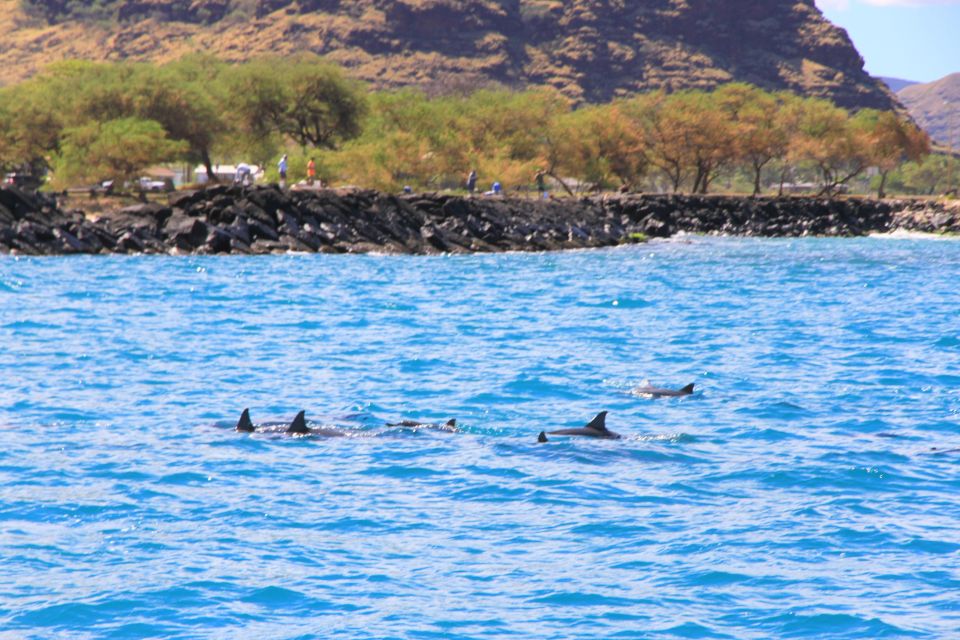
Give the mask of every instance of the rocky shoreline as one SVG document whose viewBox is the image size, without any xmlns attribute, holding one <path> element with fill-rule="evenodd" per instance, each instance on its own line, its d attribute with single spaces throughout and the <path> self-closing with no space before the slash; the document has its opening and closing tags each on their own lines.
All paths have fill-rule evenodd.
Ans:
<svg viewBox="0 0 960 640">
<path fill-rule="evenodd" d="M 149 203 L 126 207 L 94 218 L 79 210 L 61 210 L 53 199 L 12 188 L 0 189 L 0 254 L 45 255 L 120 253 L 169 254 L 257 254 L 290 252 L 427 254 L 516 251 L 545 251 L 613 246 L 647 238 L 662 238 L 681 233 L 771 237 L 829 236 L 849 237 L 900 230 L 934 233 L 960 233 L 960 208 L 952 203 L 901 200 L 733 197 L 637 194 L 542 201 L 518 198 L 474 198 L 437 194 L 394 195 L 373 191 L 283 191 L 274 186 L 246 187 L 215 185 L 203 190 L 172 193 L 167 204 Z"/>
</svg>

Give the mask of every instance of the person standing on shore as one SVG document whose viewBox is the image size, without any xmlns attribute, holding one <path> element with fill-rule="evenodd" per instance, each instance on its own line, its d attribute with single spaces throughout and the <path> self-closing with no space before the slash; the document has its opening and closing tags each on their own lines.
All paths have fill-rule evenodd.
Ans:
<svg viewBox="0 0 960 640">
<path fill-rule="evenodd" d="M 502 186 L 499 181 L 495 181 L 492 185 L 492 189 L 489 191 L 484 193 L 485 196 L 502 196 Z"/>
<path fill-rule="evenodd" d="M 314 184 L 316 177 L 316 171 L 315 160 L 311 157 L 307 164 L 306 171 L 307 169 L 307 180 L 308 184 L 312 186 Z"/>
<path fill-rule="evenodd" d="M 475 168 L 469 174 L 466 181 L 467 190 L 469 195 L 472 196 L 475 192 L 477 181 L 477 174 Z"/>
<path fill-rule="evenodd" d="M 537 188 L 539 198 L 542 199 L 546 198 L 546 188 L 545 179 L 546 175 L 543 169 L 539 168 L 535 175 L 535 180 Z"/>
<path fill-rule="evenodd" d="M 286 185 L 288 163 L 288 158 L 287 154 L 283 154 L 278 164 L 278 168 L 280 180 L 280 187 L 285 189 Z"/>
</svg>

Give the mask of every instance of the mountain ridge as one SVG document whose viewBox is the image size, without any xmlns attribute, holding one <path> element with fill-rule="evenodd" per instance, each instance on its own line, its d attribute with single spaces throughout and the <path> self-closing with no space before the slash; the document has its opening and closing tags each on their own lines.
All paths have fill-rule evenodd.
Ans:
<svg viewBox="0 0 960 640">
<path fill-rule="evenodd" d="M 935 141 L 949 146 L 956 150 L 960 150 L 960 73 L 954 73 L 931 83 L 917 84 L 902 89 L 898 94 L 901 100 L 917 123 L 927 131 Z"/>
<path fill-rule="evenodd" d="M 95 5 L 84 0 L 0 0 L 0 28 L 8 35 L 0 45 L 0 82 L 10 83 L 32 75 L 50 61 L 62 59 L 169 61 L 190 52 L 204 51 L 232 62 L 260 55 L 290 55 L 305 51 L 322 54 L 344 66 L 348 73 L 381 89 L 415 85 L 442 92 L 494 83 L 515 87 L 551 86 L 575 101 L 600 102 L 648 90 L 708 89 L 729 81 L 745 81 L 769 89 L 784 89 L 829 99 L 846 108 L 900 109 L 895 95 L 879 80 L 870 77 L 845 31 L 826 21 L 812 0 L 771 0 L 761 9 L 748 0 L 649 0 L 640 4 L 617 0 L 245 0 L 103 0 Z M 82 17 L 90 6 L 98 6 L 108 14 Z"/>
<path fill-rule="evenodd" d="M 921 83 L 918 81 L 910 80 L 899 78 L 880 76 L 878 76 L 878 79 L 884 82 L 891 91 L 897 93 L 907 87 Z"/>
</svg>

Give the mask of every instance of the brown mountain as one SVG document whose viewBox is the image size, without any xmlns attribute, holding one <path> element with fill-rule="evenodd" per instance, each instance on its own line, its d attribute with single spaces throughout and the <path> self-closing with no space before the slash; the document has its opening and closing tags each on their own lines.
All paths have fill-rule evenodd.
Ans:
<svg viewBox="0 0 960 640">
<path fill-rule="evenodd" d="M 616 96 L 653 89 L 707 88 L 733 80 L 829 98 L 846 107 L 898 107 L 895 97 L 882 82 L 870 77 L 845 31 L 829 23 L 810 0 L 404 0 L 0 0 L 0 83 L 26 77 L 50 61 L 64 58 L 168 60 L 193 51 L 205 51 L 232 61 L 259 55 L 314 51 L 342 63 L 355 76 L 381 87 L 423 85 L 454 89 L 494 82 L 512 86 L 549 85 L 577 100 L 604 101 Z"/>
<path fill-rule="evenodd" d="M 960 73 L 954 73 L 932 83 L 912 85 L 901 90 L 898 95 L 913 117 L 937 142 L 950 146 L 956 150 L 960 150 Z"/>
</svg>

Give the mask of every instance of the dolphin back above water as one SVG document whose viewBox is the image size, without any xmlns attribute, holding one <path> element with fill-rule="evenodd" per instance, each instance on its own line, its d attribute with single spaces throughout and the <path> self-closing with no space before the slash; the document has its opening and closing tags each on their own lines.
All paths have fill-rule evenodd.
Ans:
<svg viewBox="0 0 960 640">
<path fill-rule="evenodd" d="M 347 435 L 346 432 L 338 429 L 324 428 L 319 427 L 311 428 L 306 425 L 305 410 L 300 411 L 286 430 L 285 433 L 289 435 L 312 435 L 326 437 L 342 437 Z"/>
<path fill-rule="evenodd" d="M 577 436 L 607 439 L 622 439 L 621 435 L 607 429 L 605 422 L 608 411 L 602 411 L 589 423 L 583 427 L 579 428 L 563 429 L 549 432 L 549 435 L 572 436 Z M 538 437 L 538 442 L 544 443 L 549 441 L 547 432 L 541 432 Z"/>
<path fill-rule="evenodd" d="M 329 437 L 335 437 L 348 435 L 342 430 L 326 428 L 311 428 L 307 426 L 305 411 L 300 411 L 294 419 L 281 433 L 289 435 L 315 435 Z M 235 428 L 236 432 L 255 433 L 257 429 L 250 417 L 249 409 L 247 408 L 242 413 Z M 279 433 L 278 427 L 282 427 L 282 423 L 269 423 L 261 426 L 261 433 Z"/>
<path fill-rule="evenodd" d="M 235 428 L 235 431 L 251 433 L 255 431 L 255 428 L 250 417 L 249 408 L 245 408 L 242 413 L 240 418 Z"/>
<path fill-rule="evenodd" d="M 301 410 L 290 424 L 286 430 L 287 434 L 296 435 L 311 434 L 311 429 L 306 425 L 305 410 Z"/>
<path fill-rule="evenodd" d="M 695 384 L 691 383 L 680 389 L 675 390 L 664 388 L 656 387 L 649 384 L 632 389 L 631 392 L 636 395 L 646 395 L 653 398 L 666 397 L 679 397 L 693 395 Z"/>
</svg>

